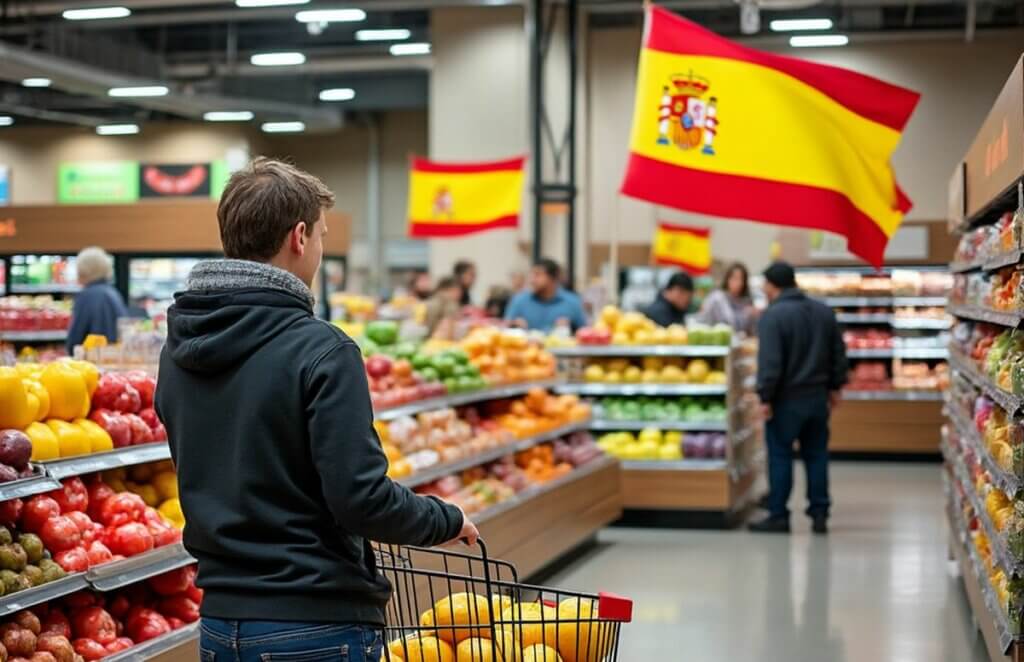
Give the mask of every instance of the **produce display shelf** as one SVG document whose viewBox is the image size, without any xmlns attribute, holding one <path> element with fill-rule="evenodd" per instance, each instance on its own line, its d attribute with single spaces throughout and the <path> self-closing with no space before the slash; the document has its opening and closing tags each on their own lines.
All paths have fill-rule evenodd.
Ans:
<svg viewBox="0 0 1024 662">
<path fill-rule="evenodd" d="M 187 552 L 181 542 L 157 548 L 136 556 L 98 566 L 87 571 L 86 578 L 91 586 L 98 591 L 108 591 L 121 588 L 169 571 L 177 569 L 193 563 L 195 559 Z"/>
<path fill-rule="evenodd" d="M 967 359 L 959 351 L 950 351 L 950 367 L 965 377 L 1011 415 L 1016 414 L 1024 404 L 1024 398 L 1013 394 L 1001 388 L 990 380 L 987 376 L 982 373 Z"/>
<path fill-rule="evenodd" d="M 576 468 L 564 475 L 544 483 L 526 488 L 514 496 L 471 516 L 475 524 L 479 525 L 517 508 L 536 498 L 575 481 L 582 479 L 592 474 L 605 469 L 619 462 L 616 458 L 607 455 L 588 462 L 581 467 Z"/>
<path fill-rule="evenodd" d="M 33 331 L 0 331 L 0 341 L 29 343 L 34 342 L 64 342 L 67 338 L 67 330 L 35 330 Z"/>
<path fill-rule="evenodd" d="M 722 345 L 586 345 L 583 346 L 550 348 L 550 352 L 557 357 L 636 357 L 651 356 L 674 357 L 723 357 L 728 355 L 731 347 Z"/>
<path fill-rule="evenodd" d="M 984 443 L 971 419 L 967 416 L 954 405 L 946 407 L 946 413 L 962 440 L 971 447 L 985 469 L 991 477 L 994 484 L 1012 498 L 1016 496 L 1021 486 L 1020 478 L 1014 474 L 1001 468 L 992 456 Z"/>
<path fill-rule="evenodd" d="M 81 286 L 74 284 L 11 284 L 8 291 L 12 294 L 74 294 L 81 291 Z"/>
<path fill-rule="evenodd" d="M 942 391 L 924 390 L 919 391 L 911 390 L 846 390 L 842 391 L 842 399 L 848 401 L 942 401 L 944 396 Z"/>
<path fill-rule="evenodd" d="M 400 484 L 410 488 L 425 484 L 454 473 L 480 465 L 532 447 L 538 444 L 554 440 L 577 431 L 589 429 L 591 423 L 589 419 L 556 428 L 543 433 L 510 443 L 504 444 L 456 461 L 433 465 L 399 480 Z"/>
<path fill-rule="evenodd" d="M 622 468 L 626 471 L 726 471 L 729 463 L 724 459 L 683 459 L 681 460 L 628 460 L 622 461 Z"/>
<path fill-rule="evenodd" d="M 868 359 L 886 359 L 890 358 L 923 360 L 932 359 L 948 359 L 948 350 L 944 347 L 931 347 L 907 348 L 898 347 L 894 348 L 881 348 L 847 349 L 847 358 Z"/>
<path fill-rule="evenodd" d="M 1015 328 L 1019 326 L 1024 316 L 1021 312 L 1003 311 L 994 310 L 979 306 L 968 304 L 950 304 L 947 309 L 949 313 L 955 316 Z"/>
<path fill-rule="evenodd" d="M 589 426 L 589 430 L 600 431 L 635 431 L 653 427 L 663 431 L 727 431 L 727 423 L 723 421 L 691 421 L 669 420 L 655 420 L 651 421 L 636 420 L 593 419 Z"/>
<path fill-rule="evenodd" d="M 1021 259 L 1021 249 L 1014 249 L 1014 250 L 994 256 L 987 256 L 968 262 L 954 263 L 950 265 L 950 271 L 954 273 L 963 273 L 976 270 L 990 271 L 1018 264 Z"/>
<path fill-rule="evenodd" d="M 837 313 L 836 318 L 837 322 L 847 324 L 890 324 L 894 319 L 892 315 L 885 313 Z"/>
<path fill-rule="evenodd" d="M 70 477 L 121 467 L 171 459 L 169 445 L 164 441 L 125 447 L 109 451 L 39 463 L 47 476 L 59 480 Z"/>
<path fill-rule="evenodd" d="M 893 317 L 891 323 L 892 328 L 907 330 L 944 330 L 949 329 L 952 325 L 951 320 L 947 319 L 919 318 L 901 317 Z"/>
<path fill-rule="evenodd" d="M 115 654 L 102 658 L 106 662 L 141 662 L 145 660 L 151 660 L 171 652 L 178 647 L 197 644 L 199 637 L 199 622 L 195 622 L 152 639 Z M 183 659 L 198 659 L 197 655 L 183 656 Z"/>
<path fill-rule="evenodd" d="M 384 421 L 392 420 L 405 416 L 448 407 L 455 407 L 479 402 L 519 396 L 534 388 L 550 389 L 562 384 L 561 380 L 552 379 L 535 382 L 528 382 L 506 385 L 469 392 L 421 400 L 386 409 L 376 412 L 376 419 Z"/>
<path fill-rule="evenodd" d="M 60 483 L 55 479 L 44 474 L 43 474 L 0 484 L 0 501 L 5 501 L 18 498 L 22 498 L 33 495 L 51 491 L 61 487 Z"/>
<path fill-rule="evenodd" d="M 0 617 L 4 617 L 15 613 L 23 609 L 44 603 L 70 594 L 88 588 L 89 584 L 84 573 L 74 573 L 52 582 L 0 597 Z"/>
<path fill-rule="evenodd" d="M 628 396 L 641 395 L 652 396 L 725 395 L 729 389 L 726 384 L 620 384 L 588 383 L 572 383 L 557 386 L 555 390 L 561 394 L 571 394 L 593 396 Z"/>
<path fill-rule="evenodd" d="M 947 304 L 947 297 L 913 296 L 899 296 L 893 297 L 889 296 L 873 297 L 839 296 L 830 296 L 822 299 L 825 304 L 832 307 L 897 306 L 901 307 L 924 306 L 942 306 Z"/>
</svg>

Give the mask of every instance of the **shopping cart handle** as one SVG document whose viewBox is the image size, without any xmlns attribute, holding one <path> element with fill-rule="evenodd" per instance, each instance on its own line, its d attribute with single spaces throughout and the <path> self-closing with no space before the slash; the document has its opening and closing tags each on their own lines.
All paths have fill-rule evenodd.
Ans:
<svg viewBox="0 0 1024 662">
<path fill-rule="evenodd" d="M 480 548 L 481 552 L 481 558 L 486 560 L 488 556 L 487 551 L 486 545 L 482 536 L 478 536 L 477 540 L 477 544 Z M 464 537 L 459 539 L 460 542 L 467 546 L 471 546 L 467 538 Z"/>
<path fill-rule="evenodd" d="M 599 618 L 617 621 L 626 623 L 631 622 L 632 616 L 633 601 L 627 598 L 611 593 L 599 592 L 598 612 Z"/>
</svg>

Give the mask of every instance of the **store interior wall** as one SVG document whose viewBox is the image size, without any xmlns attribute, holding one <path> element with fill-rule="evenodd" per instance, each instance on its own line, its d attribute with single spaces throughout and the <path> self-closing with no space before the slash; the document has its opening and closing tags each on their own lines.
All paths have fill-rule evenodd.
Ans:
<svg viewBox="0 0 1024 662">
<path fill-rule="evenodd" d="M 973 44 L 958 39 L 875 42 L 834 49 L 777 49 L 784 53 L 857 70 L 921 92 L 923 97 L 907 128 L 893 162 L 900 183 L 916 205 L 907 218 L 942 220 L 946 212 L 946 188 L 952 171 L 965 152 L 1024 47 L 1024 32 L 991 37 L 979 32 Z M 657 219 L 711 227 L 715 259 L 723 261 L 741 259 L 754 269 L 760 269 L 770 261 L 769 248 L 779 231 L 769 225 L 725 220 L 665 210 L 617 195 L 627 157 L 636 65 L 641 35 L 640 29 L 598 29 L 590 32 L 588 47 L 589 102 L 591 117 L 588 138 L 591 150 L 591 241 L 607 243 L 612 235 L 612 224 L 616 222 L 621 243 L 649 243 Z"/>
</svg>

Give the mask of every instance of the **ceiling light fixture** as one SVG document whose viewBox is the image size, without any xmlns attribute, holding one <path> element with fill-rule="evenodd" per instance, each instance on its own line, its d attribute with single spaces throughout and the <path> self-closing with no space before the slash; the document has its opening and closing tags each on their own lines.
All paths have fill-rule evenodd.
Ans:
<svg viewBox="0 0 1024 662">
<path fill-rule="evenodd" d="M 267 7 L 279 6 L 298 5 L 308 4 L 309 0 L 235 0 L 236 6 L 242 8 Z"/>
<path fill-rule="evenodd" d="M 14 122 L 14 118 L 10 116 L 4 115 L 0 115 L 0 127 L 11 126 Z"/>
<path fill-rule="evenodd" d="M 296 13 L 295 18 L 298 22 L 307 23 L 357 22 L 365 20 L 366 16 L 365 10 L 357 9 L 319 9 L 317 10 L 307 10 Z"/>
<path fill-rule="evenodd" d="M 827 47 L 844 46 L 849 43 L 849 38 L 845 35 L 805 35 L 801 36 L 794 36 L 790 38 L 789 43 L 791 47 Z"/>
<path fill-rule="evenodd" d="M 411 31 L 407 29 L 365 29 L 356 31 L 355 36 L 357 41 L 399 41 L 407 39 L 411 37 Z"/>
<path fill-rule="evenodd" d="M 151 86 L 139 86 L 117 87 L 108 89 L 108 96 L 113 97 L 155 97 L 166 96 L 169 92 L 169 87 L 161 85 L 153 85 Z"/>
<path fill-rule="evenodd" d="M 139 125 L 130 123 L 128 124 L 114 124 L 100 125 L 96 127 L 96 133 L 103 136 L 118 135 L 130 135 L 139 133 Z"/>
<path fill-rule="evenodd" d="M 29 78 L 26 78 L 21 81 L 22 86 L 32 88 L 43 88 L 50 87 L 52 82 L 49 78 L 41 77 L 33 77 Z"/>
<path fill-rule="evenodd" d="M 298 52 L 271 52 L 253 54 L 250 58 L 250 64 L 258 66 L 290 66 L 303 64 L 306 60 L 305 54 Z"/>
<path fill-rule="evenodd" d="M 821 31 L 833 29 L 833 21 L 828 18 L 810 18 L 808 19 L 783 19 L 770 21 L 770 29 L 775 32 L 798 31 L 805 31 L 816 30 Z"/>
<path fill-rule="evenodd" d="M 214 122 L 235 122 L 248 121 L 254 119 L 254 113 L 250 111 L 209 111 L 203 114 L 203 120 Z"/>
<path fill-rule="evenodd" d="M 261 126 L 262 131 L 268 133 L 295 133 L 305 131 L 305 124 L 300 121 L 279 121 L 277 122 L 264 122 Z"/>
<path fill-rule="evenodd" d="M 413 55 L 422 55 L 431 53 L 431 44 L 427 43 L 407 43 L 405 44 L 396 44 L 391 46 L 389 50 L 391 54 L 396 56 Z"/>
<path fill-rule="evenodd" d="M 110 6 L 108 7 L 100 7 L 73 9 L 64 10 L 62 14 L 63 18 L 69 20 L 94 20 L 124 18 L 131 15 L 131 11 L 127 7 L 119 6 Z"/>
<path fill-rule="evenodd" d="M 322 90 L 319 94 L 319 99 L 322 101 L 348 101 L 356 97 L 355 91 L 351 88 L 332 88 Z"/>
</svg>

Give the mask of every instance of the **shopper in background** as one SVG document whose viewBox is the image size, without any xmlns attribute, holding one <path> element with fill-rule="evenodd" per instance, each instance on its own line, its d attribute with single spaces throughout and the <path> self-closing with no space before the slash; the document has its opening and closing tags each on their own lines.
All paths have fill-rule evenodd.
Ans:
<svg viewBox="0 0 1024 662">
<path fill-rule="evenodd" d="M 558 326 L 565 325 L 574 331 L 586 325 L 586 319 L 580 298 L 560 285 L 561 269 L 557 262 L 548 258 L 542 258 L 535 263 L 530 272 L 531 289 L 516 293 L 511 299 L 505 311 L 505 319 L 522 325 L 530 329 L 535 329 L 547 332 Z"/>
<path fill-rule="evenodd" d="M 673 324 L 684 324 L 693 298 L 694 286 L 692 278 L 684 272 L 678 272 L 673 274 L 666 285 L 658 294 L 654 302 L 649 305 L 644 311 L 645 315 L 658 325 L 667 326 Z"/>
<path fill-rule="evenodd" d="M 814 533 L 826 533 L 830 506 L 828 470 L 829 415 L 839 401 L 840 391 L 847 378 L 847 360 L 845 347 L 834 312 L 827 306 L 806 296 L 796 285 L 794 269 L 786 263 L 776 262 L 765 271 L 765 293 L 770 303 L 760 320 L 757 386 L 764 418 L 769 470 L 769 516 L 749 526 L 753 532 L 790 532 L 788 503 L 793 483 L 793 443 L 798 440 L 807 478 L 808 515 L 812 520 Z"/>
<path fill-rule="evenodd" d="M 526 273 L 520 270 L 513 270 L 509 276 L 509 290 L 514 294 L 527 289 L 527 278 Z"/>
<path fill-rule="evenodd" d="M 409 281 L 409 295 L 421 301 L 427 301 L 433 294 L 434 290 L 431 277 L 426 270 L 414 270 Z"/>
<path fill-rule="evenodd" d="M 273 659 L 324 659 L 329 650 L 347 660 L 379 662 L 385 606 L 392 591 L 388 581 L 377 572 L 371 542 L 432 546 L 461 537 L 476 541 L 477 530 L 458 508 L 435 498 L 419 496 L 386 477 L 387 460 L 375 431 L 365 369 L 358 346 L 335 326 L 315 318 L 310 285 L 320 266 L 326 227 L 323 211 L 333 205 L 334 195 L 316 178 L 282 162 L 261 158 L 232 175 L 220 199 L 217 215 L 225 258 L 197 264 L 168 314 L 168 339 L 161 355 L 156 405 L 168 432 L 187 524 L 183 542 L 198 562 L 198 585 L 204 589 L 200 643 L 203 659 L 255 661 Z"/>
<path fill-rule="evenodd" d="M 489 318 L 502 319 L 513 294 L 513 292 L 503 286 L 495 285 L 490 288 L 484 306 L 485 313 Z"/>
<path fill-rule="evenodd" d="M 472 304 L 471 292 L 476 280 L 477 274 L 476 267 L 473 262 L 466 260 L 460 260 L 454 265 L 453 274 L 463 290 L 460 300 L 460 304 L 464 306 Z"/>
<path fill-rule="evenodd" d="M 442 322 L 454 320 L 459 314 L 462 307 L 460 303 L 463 291 L 457 280 L 452 275 L 441 279 L 436 290 L 427 302 L 424 323 L 430 335 L 434 334 Z"/>
<path fill-rule="evenodd" d="M 113 274 L 112 257 L 100 247 L 88 247 L 77 253 L 76 266 L 78 281 L 83 289 L 75 296 L 66 342 L 66 348 L 69 355 L 73 354 L 74 347 L 83 343 L 86 337 L 92 334 L 105 336 L 110 342 L 116 342 L 118 330 L 117 320 L 128 316 L 128 310 L 120 293 L 110 283 Z"/>
<path fill-rule="evenodd" d="M 738 332 L 750 335 L 755 334 L 757 315 L 750 296 L 748 281 L 749 275 L 746 266 L 739 262 L 734 262 L 727 268 L 720 288 L 713 291 L 705 298 L 698 317 L 705 324 L 726 324 Z"/>
</svg>

